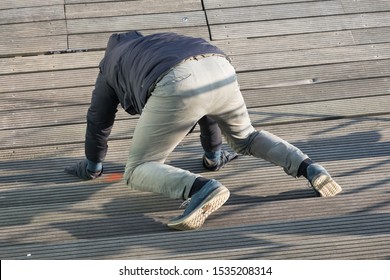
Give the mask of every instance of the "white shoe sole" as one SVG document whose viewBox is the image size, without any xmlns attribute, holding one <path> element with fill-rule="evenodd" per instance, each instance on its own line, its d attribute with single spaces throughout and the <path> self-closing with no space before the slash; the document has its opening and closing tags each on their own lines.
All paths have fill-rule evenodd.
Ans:
<svg viewBox="0 0 390 280">
<path fill-rule="evenodd" d="M 227 188 L 218 188 L 213 192 L 196 208 L 189 214 L 179 219 L 173 219 L 168 223 L 168 227 L 178 230 L 194 230 L 198 229 L 202 226 L 209 215 L 218 209 L 229 199 L 230 193 Z"/>
<path fill-rule="evenodd" d="M 323 197 L 330 197 L 334 196 L 343 190 L 342 189 L 331 177 L 330 177 L 326 175 L 321 175 L 323 176 L 320 176 L 314 180 L 312 185 L 315 190 Z"/>
</svg>

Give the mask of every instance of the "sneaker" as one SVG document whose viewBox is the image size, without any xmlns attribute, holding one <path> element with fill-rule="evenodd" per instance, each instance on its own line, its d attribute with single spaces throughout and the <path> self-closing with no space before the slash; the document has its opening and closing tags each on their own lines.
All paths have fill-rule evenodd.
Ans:
<svg viewBox="0 0 390 280">
<path fill-rule="evenodd" d="M 226 164 L 232 160 L 236 159 L 238 156 L 238 154 L 234 152 L 230 153 L 228 151 L 222 150 L 221 153 L 220 159 L 217 161 L 210 160 L 210 159 L 205 156 L 207 155 L 203 155 L 203 166 L 207 169 L 211 171 L 217 171 L 223 168 Z"/>
<path fill-rule="evenodd" d="M 342 188 L 333 180 L 329 174 L 325 169 L 325 168 L 318 164 L 310 164 L 307 169 L 307 177 L 310 183 L 317 195 L 317 196 L 328 197 L 334 196 L 338 193 L 342 191 Z"/>
<path fill-rule="evenodd" d="M 194 230 L 200 228 L 203 224 L 209 215 L 215 211 L 219 208 L 229 199 L 230 193 L 228 189 L 215 180 L 211 180 L 203 186 L 201 190 L 196 193 L 189 199 L 184 202 L 186 208 L 183 214 L 175 218 L 168 222 L 168 227 L 178 230 Z"/>
</svg>

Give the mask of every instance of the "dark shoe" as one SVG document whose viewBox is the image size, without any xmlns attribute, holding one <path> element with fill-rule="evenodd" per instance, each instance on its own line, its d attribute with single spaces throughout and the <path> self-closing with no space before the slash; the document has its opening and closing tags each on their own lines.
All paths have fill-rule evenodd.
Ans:
<svg viewBox="0 0 390 280">
<path fill-rule="evenodd" d="M 238 154 L 234 152 L 232 153 L 227 152 L 229 151 L 222 150 L 221 153 L 220 159 L 217 161 L 213 161 L 207 158 L 206 155 L 203 155 L 203 166 L 207 169 L 211 171 L 217 171 L 223 168 L 226 164 L 232 160 L 236 159 L 238 156 Z"/>
<path fill-rule="evenodd" d="M 321 165 L 317 164 L 310 164 L 307 169 L 307 177 L 311 185 L 316 192 L 317 196 L 328 197 L 334 196 L 338 193 L 342 191 L 342 188 L 334 181 L 326 170 Z"/>
<path fill-rule="evenodd" d="M 178 230 L 194 230 L 200 228 L 203 224 L 209 215 L 215 211 L 219 208 L 229 199 L 230 193 L 228 189 L 215 180 L 211 180 L 203 186 L 201 190 L 196 193 L 189 199 L 185 201 L 186 208 L 183 214 L 175 218 L 168 222 L 168 227 Z"/>
<path fill-rule="evenodd" d="M 90 180 L 95 179 L 101 176 L 103 172 L 103 170 L 102 170 L 95 172 L 90 171 L 87 169 L 88 163 L 86 159 L 84 159 L 69 167 L 65 168 L 65 172 L 69 174 L 73 175 L 85 180 Z"/>
</svg>

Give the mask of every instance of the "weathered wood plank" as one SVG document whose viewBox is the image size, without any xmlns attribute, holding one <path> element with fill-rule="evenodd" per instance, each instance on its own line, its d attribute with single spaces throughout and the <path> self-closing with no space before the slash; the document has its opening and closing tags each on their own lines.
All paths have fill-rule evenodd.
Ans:
<svg viewBox="0 0 390 280">
<path fill-rule="evenodd" d="M 248 108 L 289 104 L 321 101 L 362 97 L 385 95 L 389 94 L 389 89 L 390 78 L 378 78 L 376 79 L 372 79 L 356 80 L 337 82 L 312 84 L 293 86 L 282 88 L 270 88 L 247 90 L 243 90 L 242 92 Z"/>
<path fill-rule="evenodd" d="M 65 19 L 65 15 L 63 5 L 56 5 L 52 6 L 33 7 L 13 9 L 1 10 L 0 8 L 0 24 L 9 24 L 29 22 L 48 21 L 61 20 Z"/>
<path fill-rule="evenodd" d="M 242 260 L 251 259 L 257 260 L 257 259 L 294 260 L 298 259 L 307 260 L 327 260 L 331 259 L 348 260 L 386 260 L 388 255 L 388 250 L 382 250 L 383 246 L 387 245 L 388 241 L 386 237 L 378 238 L 374 237 L 369 240 L 365 240 L 362 236 L 351 240 L 343 240 L 339 238 L 333 242 L 329 239 L 325 238 L 321 238 L 311 241 L 311 245 L 291 248 L 291 251 L 287 250 L 279 251 L 279 247 L 270 248 L 270 246 L 248 246 L 247 248 L 222 250 L 212 252 L 213 256 L 216 260 L 221 259 L 229 259 L 233 260 L 237 259 L 238 254 Z M 193 258 L 207 260 L 209 253 L 207 252 L 192 255 L 182 254 L 179 256 L 172 258 L 172 256 L 163 258 L 160 259 L 180 259 Z M 316 250 L 316 246 L 312 246 L 317 242 L 321 242 L 321 244 L 331 244 L 330 248 L 324 249 L 320 251 Z M 356 246 L 356 244 L 362 244 L 362 247 Z"/>
<path fill-rule="evenodd" d="M 282 88 L 288 86 L 310 84 L 324 82 L 364 79 L 371 77 L 386 77 L 390 75 L 390 60 L 379 60 L 377 61 L 368 61 L 333 64 L 322 65 L 282 69 L 251 72 L 238 73 L 238 80 L 242 89 L 267 88 Z"/>
<path fill-rule="evenodd" d="M 204 3 L 205 9 L 212 9 L 225 8 L 238 7 L 255 6 L 264 5 L 281 4 L 292 3 L 307 2 L 316 1 L 314 0 L 261 0 L 245 0 L 241 1 L 229 0 L 205 0 L 203 1 Z"/>
<path fill-rule="evenodd" d="M 252 121 L 256 126 L 264 125 L 277 124 L 293 122 L 302 122 L 338 118 L 380 114 L 386 114 L 390 112 L 390 109 L 385 107 L 390 105 L 390 99 L 388 95 L 384 96 L 372 97 L 329 101 L 298 104 L 259 108 L 261 109 L 253 108 L 249 109 Z M 383 104 L 387 104 L 384 107 Z"/>
<path fill-rule="evenodd" d="M 11 57 L 20 55 L 35 54 L 40 54 L 50 52 L 62 51 L 67 49 L 67 35 L 65 35 L 38 37 L 26 38 L 11 38 L 7 37 L 3 38 L 0 38 L 0 56 Z"/>
<path fill-rule="evenodd" d="M 282 68 L 314 65 L 331 64 L 347 62 L 366 61 L 371 61 L 390 58 L 390 46 L 389 42 L 384 44 L 351 46 L 317 49 L 301 50 L 286 52 L 254 54 L 235 56 L 231 57 L 232 63 L 235 67 L 237 71 L 251 71 L 258 70 Z"/>
<path fill-rule="evenodd" d="M 85 116 L 88 108 L 88 104 L 76 106 L 62 107 L 35 109 L 32 115 L 34 116 L 32 119 L 23 121 L 26 116 L 28 109 L 19 111 L 9 112 L 1 112 L 0 117 L 2 125 L 1 125 L 0 129 L 8 129 L 25 128 L 30 126 L 35 127 L 46 126 L 59 125 L 57 126 L 68 124 L 84 122 Z M 119 119 L 129 118 L 129 115 L 122 110 L 117 113 L 118 120 Z M 61 129 L 61 127 L 57 127 L 57 129 Z"/>
<path fill-rule="evenodd" d="M 71 34 L 68 36 L 69 40 L 69 49 L 101 49 L 106 48 L 107 43 L 109 36 L 114 32 L 100 32 L 102 33 L 84 34 Z M 141 30 L 141 34 L 147 35 L 160 32 L 174 32 L 180 34 L 208 39 L 209 37 L 208 26 L 194 26 L 196 27 L 170 28 L 164 29 Z M 128 30 L 122 30 L 124 32 Z"/>
<path fill-rule="evenodd" d="M 8 111 L 4 111 L 0 113 L 1 125 L 0 130 L 7 129 L 11 129 L 33 127 L 50 126 L 54 125 L 58 126 L 55 130 L 61 130 L 61 125 L 79 123 L 81 122 L 84 123 L 87 110 L 89 106 L 87 105 L 82 105 L 65 107 L 43 108 L 42 109 L 38 108 L 34 110 L 31 114 L 31 119 L 26 121 L 26 114 L 30 114 L 28 113 L 29 107 L 24 110 L 10 112 Z M 125 119 L 130 117 L 124 110 L 120 110 L 117 114 L 117 119 Z M 46 140 L 42 138 L 43 142 Z"/>
<path fill-rule="evenodd" d="M 264 53 L 281 52 L 306 49 L 316 49 L 334 47 L 354 45 L 357 44 L 351 31 L 340 31 L 338 32 L 332 32 L 316 33 L 280 36 L 270 37 L 254 38 L 248 39 L 244 38 L 227 40 L 222 40 L 212 41 L 211 43 L 222 49 L 227 55 L 238 55 L 256 53 Z M 361 36 L 363 40 L 367 38 L 365 36 Z M 363 44 L 369 42 L 360 42 Z"/>
<path fill-rule="evenodd" d="M 346 13 L 353 13 L 370 12 L 385 11 L 389 11 L 390 9 L 390 2 L 387 0 L 377 0 L 373 1 L 367 0 L 361 0 L 357 1 L 351 0 L 341 0 L 341 2 L 343 6 Z"/>
<path fill-rule="evenodd" d="M 43 6 L 58 5 L 62 5 L 64 4 L 64 0 L 33 0 L 35 1 L 27 0 L 2 0 L 0 3 L 0 9 L 4 9 L 21 8 L 28 7 Z"/>
<path fill-rule="evenodd" d="M 390 42 L 390 27 L 384 27 L 380 28 L 373 28 L 367 29 L 353 30 L 352 33 L 356 44 L 382 43 L 389 42 Z"/>
<path fill-rule="evenodd" d="M 190 253 L 188 252 L 183 252 L 172 257 L 172 255 L 164 255 L 162 250 L 160 257 L 155 256 L 154 258 L 165 259 L 202 259 L 207 260 L 212 253 L 212 259 L 227 259 L 236 260 L 238 254 L 242 260 L 251 259 L 255 260 L 262 259 L 267 259 L 284 260 L 289 259 L 294 260 L 298 259 L 307 260 L 334 260 L 338 259 L 343 260 L 386 260 L 389 253 L 388 249 L 380 249 L 388 244 L 388 235 L 383 236 L 379 233 L 384 230 L 379 227 L 374 228 L 378 230 L 373 232 L 373 237 L 363 237 L 364 233 L 359 233 L 354 237 L 346 236 L 342 233 L 336 233 L 332 237 L 325 235 L 316 235 L 309 239 L 302 238 L 301 235 L 288 234 L 288 238 L 294 241 L 284 240 L 278 240 L 272 237 L 268 238 L 267 236 L 253 234 L 245 243 L 241 243 L 245 235 L 246 228 L 242 229 L 243 233 L 233 240 L 228 241 L 232 248 L 226 249 L 216 249 L 211 252 L 205 249 Z M 126 259 L 126 253 L 123 253 L 121 258 Z M 207 246 L 217 245 L 214 241 Z M 352 225 L 347 225 L 351 228 L 356 228 Z M 153 251 L 148 251 L 153 257 Z M 309 236 L 311 232 L 305 232 Z M 319 244 L 323 245 L 319 250 Z M 250 230 L 254 230 L 251 226 Z M 282 237 L 286 237 L 284 233 Z M 206 242 L 206 240 L 200 242 Z"/>
<path fill-rule="evenodd" d="M 241 38 L 262 37 L 283 35 L 307 33 L 348 30 L 357 29 L 381 27 L 385 27 L 390 26 L 390 12 L 377 12 L 379 13 L 356 14 L 346 15 L 326 16 L 310 18 L 287 19 L 272 21 L 264 21 L 259 24 L 258 22 L 240 23 L 217 25 L 211 25 L 210 28 L 212 40 L 217 40 L 231 38 Z"/>
<path fill-rule="evenodd" d="M 116 2 L 119 0 L 103 0 L 105 1 L 99 0 L 62 0 L 66 3 L 64 4 L 75 4 L 86 3 L 90 3 L 107 2 Z M 137 1 L 135 0 L 126 0 L 129 1 Z"/>
<path fill-rule="evenodd" d="M 11 149 L 19 147 L 30 147 L 47 145 L 66 144 L 74 142 L 83 142 L 85 138 L 85 129 L 86 127 L 85 122 L 86 110 L 87 106 L 78 109 L 81 110 L 80 114 L 84 114 L 84 118 L 74 118 L 72 123 L 66 125 L 60 126 L 40 127 L 24 129 L 20 129 L 1 131 L 1 138 L 4 144 L 3 143 L 1 149 Z M 136 119 L 128 120 L 121 120 L 118 118 L 115 123 L 111 136 L 112 139 L 121 138 L 131 138 L 135 128 L 137 121 Z M 51 125 L 56 122 L 54 119 L 53 121 L 49 121 Z M 58 115 L 53 115 L 53 118 L 58 118 Z M 51 109 L 50 113 L 54 111 Z M 129 118 L 131 117 L 127 116 L 125 117 Z"/>
<path fill-rule="evenodd" d="M 198 11 L 202 10 L 202 5 L 200 0 L 188 0 L 180 1 L 168 0 L 164 1 L 144 0 L 143 1 L 107 2 L 90 3 L 84 4 L 69 4 L 65 5 L 67 19 L 86 18 L 99 17 L 118 16 L 141 15 L 157 13 L 167 13 L 189 11 Z"/>
<path fill-rule="evenodd" d="M 66 28 L 66 24 L 65 20 L 57 20 L 55 21 L 50 21 L 27 23 L 22 23 L 7 25 L 0 25 L 0 34 L 4 37 L 13 38 L 11 39 L 18 38 L 41 37 L 59 35 L 67 34 Z"/>
<path fill-rule="evenodd" d="M 0 76 L 0 92 L 9 92 L 24 91 L 37 90 L 52 89 L 94 85 L 98 72 L 98 68 L 92 68 L 88 69 L 77 69 L 61 71 L 30 73 L 11 75 L 4 75 Z M 36 82 L 40 80 L 40 84 Z"/>
<path fill-rule="evenodd" d="M 88 104 L 90 103 L 92 91 L 95 88 L 92 86 L 88 86 L 84 87 L 80 87 L 59 89 L 50 89 L 46 90 L 30 91 L 14 93 L 4 93 L 0 95 L 1 101 L 0 107 L 0 111 L 6 111 L 10 112 L 13 110 L 22 110 L 27 108 L 31 109 L 44 108 L 68 106 L 83 104 Z"/>
<path fill-rule="evenodd" d="M 204 0 L 204 5 L 206 10 L 217 9 L 221 9 L 241 7 L 252 7 L 257 8 L 257 6 L 260 6 L 271 5 L 282 4 L 292 4 L 306 2 L 310 2 L 312 1 L 296 0 L 274 0 L 276 1 L 268 0 L 259 0 L 261 1 L 253 0 L 238 1 L 230 0 L 225 1 L 221 0 Z M 343 8 L 346 14 L 347 13 L 376 12 L 377 11 L 386 11 L 390 10 L 389 2 L 386 0 L 377 0 L 373 1 L 369 0 L 361 0 L 357 1 L 351 0 L 342 0 L 339 1 Z M 312 2 L 307 4 L 313 4 Z M 331 2 L 329 1 L 323 1 L 326 2 Z"/>
<path fill-rule="evenodd" d="M 88 52 L 83 52 L 63 54 L 45 55 L 22 57 L 4 58 L 0 60 L 0 75 L 7 74 L 12 74 L 33 72 L 50 71 L 58 70 L 75 69 L 97 67 L 99 63 L 104 56 L 104 51 L 92 51 Z"/>
<path fill-rule="evenodd" d="M 245 22 L 262 21 L 295 18 L 309 17 L 344 14 L 344 10 L 340 1 L 322 1 L 318 2 L 294 3 L 282 5 L 258 6 L 243 7 L 226 9 L 206 10 L 208 21 L 210 25 L 223 24 L 229 23 L 230 24 L 237 22 Z M 244 17 L 240 15 L 245 15 Z"/>
<path fill-rule="evenodd" d="M 203 11 L 194 11 L 192 12 L 185 12 L 161 14 L 140 15 L 128 16 L 84 19 L 72 19 L 67 21 L 69 34 L 91 33 L 102 32 L 111 32 L 122 31 L 129 28 L 135 30 L 150 29 L 180 27 L 206 26 L 206 21 L 205 16 Z"/>
<path fill-rule="evenodd" d="M 92 240 L 85 238 L 79 240 L 53 244 L 31 244 L 11 246 L 7 246 L 1 258 L 34 259 L 56 259 L 91 258 L 98 259 L 121 258 L 150 259 L 171 258 L 175 256 L 179 258 L 188 258 L 215 257 L 214 253 L 218 254 L 218 258 L 233 251 L 256 249 L 256 257 L 269 259 L 289 256 L 293 258 L 294 254 L 302 250 L 312 252 L 310 256 L 319 259 L 331 256 L 336 259 L 338 255 L 337 249 L 340 245 L 350 249 L 355 248 L 354 253 L 363 246 L 365 250 L 358 255 L 362 258 L 370 258 L 370 252 L 374 253 L 378 250 L 378 246 L 382 244 L 382 250 L 388 253 L 390 249 L 384 250 L 383 245 L 389 241 L 389 235 L 386 229 L 389 225 L 389 217 L 387 213 L 353 213 L 340 217 L 323 217 L 319 220 L 307 219 L 286 221 L 265 222 L 247 227 L 229 225 L 219 229 L 205 229 L 199 232 L 192 232 L 184 234 L 183 232 L 162 232 L 154 234 L 137 236 L 113 236 L 109 238 L 98 236 Z M 334 198 L 329 206 L 336 208 L 342 201 Z M 54 224 L 65 231 L 71 224 Z M 72 232 L 76 237 L 79 232 L 75 226 Z M 244 209 L 249 214 L 258 209 Z M 198 240 L 195 246 L 189 246 L 191 243 L 194 239 Z M 231 245 L 227 251 L 226 247 L 226 241 Z M 94 230 L 93 234 L 98 234 L 100 230 Z M 177 244 L 179 239 L 181 243 L 186 245 Z M 323 205 L 319 201 L 317 205 Z M 83 224 L 81 220 L 78 225 Z M 249 229 L 251 234 L 247 235 Z"/>
<path fill-rule="evenodd" d="M 246 38 L 212 41 L 213 44 L 221 48 L 226 53 L 229 55 L 237 55 L 255 53 L 264 53 L 277 52 L 306 49 L 317 49 L 333 47 L 347 46 L 365 44 L 386 43 L 390 43 L 390 27 L 383 27 L 381 28 L 377 28 L 354 30 L 349 30 L 334 32 L 311 33 L 270 37 L 252 38 L 248 39 Z"/>
</svg>

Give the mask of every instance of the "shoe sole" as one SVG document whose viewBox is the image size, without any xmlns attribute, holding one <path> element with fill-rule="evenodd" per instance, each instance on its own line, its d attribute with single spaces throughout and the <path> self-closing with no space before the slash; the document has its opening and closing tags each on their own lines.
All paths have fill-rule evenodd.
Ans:
<svg viewBox="0 0 390 280">
<path fill-rule="evenodd" d="M 211 193 L 203 202 L 188 215 L 177 220 L 171 221 L 168 223 L 168 227 L 178 230 L 194 230 L 198 229 L 202 226 L 209 215 L 218 209 L 229 199 L 230 193 L 227 188 L 218 188 Z"/>
<path fill-rule="evenodd" d="M 340 192 L 342 191 L 342 189 L 331 177 L 324 175 L 323 175 L 314 180 L 313 185 L 312 185 L 315 190 L 320 196 L 325 197 L 330 197 L 334 196 Z"/>
</svg>

